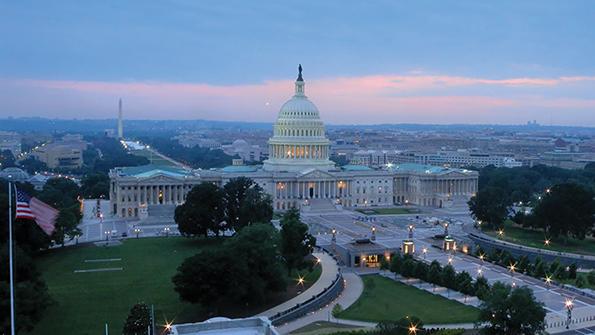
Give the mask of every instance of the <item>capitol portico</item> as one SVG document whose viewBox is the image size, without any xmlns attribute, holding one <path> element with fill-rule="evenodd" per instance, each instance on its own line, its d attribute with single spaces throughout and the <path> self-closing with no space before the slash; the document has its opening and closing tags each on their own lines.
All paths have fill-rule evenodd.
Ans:
<svg viewBox="0 0 595 335">
<path fill-rule="evenodd" d="M 306 210 L 313 208 L 391 206 L 397 204 L 408 204 L 433 207 L 448 207 L 458 204 L 464 204 L 477 191 L 478 173 L 474 171 L 416 164 L 388 165 L 380 169 L 373 169 L 365 166 L 351 165 L 337 167 L 329 158 L 329 143 L 318 109 L 305 94 L 305 84 L 300 66 L 293 97 L 282 106 L 273 128 L 273 135 L 269 140 L 269 157 L 262 166 L 247 166 L 238 163 L 218 170 L 194 170 L 171 167 L 153 166 L 115 168 L 110 171 L 110 197 L 113 213 L 121 217 L 142 218 L 165 209 L 172 211 L 174 206 L 184 202 L 186 195 L 193 186 L 202 182 L 211 182 L 222 186 L 232 178 L 249 177 L 262 187 L 273 198 L 273 208 L 278 211 L 296 207 Z"/>
</svg>

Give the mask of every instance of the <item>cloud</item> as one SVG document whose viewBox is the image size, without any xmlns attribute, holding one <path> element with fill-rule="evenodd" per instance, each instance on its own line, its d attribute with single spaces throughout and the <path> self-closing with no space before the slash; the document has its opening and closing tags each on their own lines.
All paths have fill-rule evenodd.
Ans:
<svg viewBox="0 0 595 335">
<path fill-rule="evenodd" d="M 538 117 L 541 108 L 567 113 L 568 123 L 595 125 L 595 117 L 581 111 L 595 109 L 595 96 L 567 97 L 550 95 L 570 86 L 595 87 L 595 76 L 567 76 L 552 78 L 511 78 L 497 79 L 442 75 L 430 75 L 418 72 L 402 75 L 377 75 L 354 77 L 338 77 L 307 80 L 306 92 L 318 106 L 324 120 L 336 123 L 374 123 L 419 122 L 444 123 L 467 122 L 514 123 Z M 124 98 L 126 117 L 140 119 L 205 119 L 263 121 L 273 121 L 281 104 L 293 94 L 293 82 L 288 80 L 271 80 L 260 83 L 241 85 L 213 85 L 204 83 L 146 82 L 108 82 L 23 79 L 13 80 L 0 80 L 0 97 L 4 102 L 3 110 L 0 115 L 6 116 L 13 110 L 12 116 L 45 116 L 102 118 L 115 116 L 117 98 Z M 582 120 L 572 119 L 572 112 L 578 110 Z M 477 88 L 487 88 L 478 95 Z"/>
</svg>

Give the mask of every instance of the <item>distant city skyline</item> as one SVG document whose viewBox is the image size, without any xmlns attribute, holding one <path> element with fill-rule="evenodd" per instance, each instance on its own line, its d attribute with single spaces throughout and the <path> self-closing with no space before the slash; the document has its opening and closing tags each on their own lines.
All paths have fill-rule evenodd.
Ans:
<svg viewBox="0 0 595 335">
<path fill-rule="evenodd" d="M 296 5 L 268 1 L 248 3 L 238 1 L 210 2 L 173 1 L 156 3 L 126 2 L 79 3 L 59 0 L 50 7 L 40 3 L 0 3 L 5 18 L 0 23 L 0 48 L 0 117 L 36 116 L 54 118 L 116 118 L 118 111 L 118 99 L 123 98 L 124 119 L 205 119 L 209 120 L 273 122 L 282 103 L 292 95 L 298 62 L 303 64 L 306 93 L 318 107 L 325 122 L 332 124 L 422 123 L 440 124 L 471 123 L 494 124 L 521 124 L 534 120 L 541 124 L 595 126 L 595 9 L 589 1 L 558 2 L 552 1 L 508 1 L 491 4 L 472 1 L 422 2 L 378 2 L 373 6 L 356 3 L 303 1 Z"/>
</svg>

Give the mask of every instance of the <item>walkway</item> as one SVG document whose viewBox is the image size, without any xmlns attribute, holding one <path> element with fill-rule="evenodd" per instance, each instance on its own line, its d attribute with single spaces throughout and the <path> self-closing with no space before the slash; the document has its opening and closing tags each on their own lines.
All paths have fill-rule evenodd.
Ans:
<svg viewBox="0 0 595 335">
<path fill-rule="evenodd" d="M 374 323 L 347 320 L 335 319 L 331 313 L 332 309 L 336 304 L 340 304 L 344 309 L 350 306 L 359 298 L 363 291 L 363 283 L 360 277 L 354 273 L 343 273 L 343 277 L 345 281 L 345 287 L 342 293 L 332 302 L 323 308 L 313 312 L 301 318 L 277 327 L 277 330 L 282 334 L 287 334 L 295 330 L 317 321 L 331 321 L 343 324 L 365 327 L 375 327 Z"/>
<path fill-rule="evenodd" d="M 336 278 L 339 270 L 335 261 L 332 257 L 325 253 L 316 252 L 312 254 L 320 260 L 320 265 L 322 268 L 322 272 L 320 278 L 310 287 L 305 291 L 297 296 L 258 315 L 259 316 L 263 316 L 270 317 L 278 313 L 286 310 L 309 299 L 313 296 L 317 295 L 329 287 Z"/>
</svg>

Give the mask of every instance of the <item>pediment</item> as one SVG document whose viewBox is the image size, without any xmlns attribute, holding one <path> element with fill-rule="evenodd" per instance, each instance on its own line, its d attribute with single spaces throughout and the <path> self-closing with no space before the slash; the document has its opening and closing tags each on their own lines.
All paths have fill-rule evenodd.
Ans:
<svg viewBox="0 0 595 335">
<path fill-rule="evenodd" d="M 309 170 L 302 171 L 298 177 L 298 179 L 336 179 L 333 175 L 327 172 L 315 169 L 307 169 Z"/>
<path fill-rule="evenodd" d="M 179 183 L 181 180 L 181 178 L 177 178 L 170 176 L 167 175 L 163 173 L 158 172 L 153 175 L 149 177 L 143 178 L 143 183 Z"/>
</svg>

